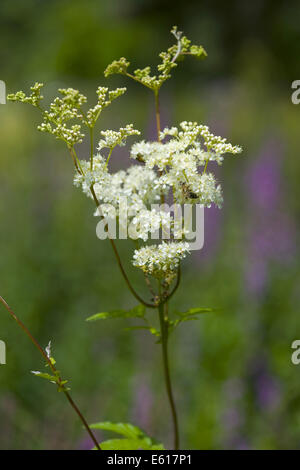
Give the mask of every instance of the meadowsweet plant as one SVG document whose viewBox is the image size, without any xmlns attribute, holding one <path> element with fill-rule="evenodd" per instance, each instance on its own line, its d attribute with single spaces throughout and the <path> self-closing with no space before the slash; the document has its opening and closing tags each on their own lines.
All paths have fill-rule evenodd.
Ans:
<svg viewBox="0 0 300 470">
<path fill-rule="evenodd" d="M 228 143 L 225 138 L 213 135 L 207 126 L 184 120 L 177 125 L 161 129 L 159 100 L 160 90 L 185 56 L 193 56 L 201 60 L 208 55 L 202 46 L 195 45 L 175 27 L 171 30 L 176 42 L 166 51 L 159 54 L 161 62 L 157 67 L 157 71 L 154 75 L 150 67 L 130 71 L 130 63 L 124 56 L 107 66 L 104 75 L 118 74 L 133 80 L 149 89 L 154 96 L 157 139 L 150 142 L 142 138 L 141 133 L 130 123 L 116 130 L 94 130 L 104 109 L 125 93 L 126 88 L 111 90 L 103 86 L 98 86 L 96 103 L 89 108 L 85 96 L 74 88 L 58 89 L 59 95 L 46 108 L 43 104 L 42 83 L 35 83 L 28 97 L 23 91 L 8 95 L 9 100 L 31 104 L 41 112 L 42 120 L 37 130 L 48 133 L 65 143 L 75 169 L 74 182 L 96 205 L 96 214 L 100 219 L 102 234 L 99 238 L 107 238 L 112 247 L 119 268 L 131 293 L 139 303 L 134 308 L 127 310 L 114 310 L 94 314 L 86 319 L 90 322 L 111 318 L 137 318 L 140 322 L 139 328 L 147 329 L 156 339 L 161 348 L 166 391 L 169 403 L 174 436 L 174 449 L 179 449 L 179 427 L 170 371 L 168 344 L 170 333 L 182 322 L 196 319 L 200 313 L 212 312 L 211 308 L 193 307 L 182 313 L 169 307 L 169 301 L 178 289 L 181 279 L 181 261 L 190 255 L 190 245 L 188 241 L 189 229 L 185 223 L 179 225 L 175 215 L 176 210 L 166 210 L 167 202 L 179 210 L 184 205 L 209 207 L 213 204 L 222 207 L 222 190 L 214 175 L 208 168 L 209 161 L 221 166 L 225 154 L 239 154 L 242 148 Z M 162 449 L 162 445 L 151 439 L 138 428 L 130 424 L 102 422 L 86 427 L 89 433 L 93 435 L 92 429 L 101 429 L 122 434 L 122 439 L 113 439 L 97 445 L 103 449 Z M 120 238 L 130 237 L 135 245 L 129 254 L 133 265 L 141 271 L 149 293 L 148 298 L 143 298 L 132 284 L 124 268 L 115 242 L 116 234 L 111 225 L 111 220 L 118 224 Z M 56 370 L 49 345 L 42 353 L 52 373 L 33 373 L 56 384 L 59 390 L 69 394 L 66 383 Z M 111 172 L 110 161 L 117 146 L 129 145 L 131 141 L 131 146 L 128 152 L 129 164 L 127 170 Z M 87 136 L 89 140 L 90 154 L 79 158 L 77 148 Z M 158 311 L 159 329 L 152 325 L 148 314 L 150 309 Z M 126 201 L 126 218 L 122 205 Z"/>
</svg>

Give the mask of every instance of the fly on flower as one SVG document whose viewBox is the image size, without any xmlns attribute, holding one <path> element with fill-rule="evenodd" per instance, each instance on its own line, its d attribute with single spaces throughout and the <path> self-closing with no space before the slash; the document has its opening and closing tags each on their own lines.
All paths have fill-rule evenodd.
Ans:
<svg viewBox="0 0 300 470">
<path fill-rule="evenodd" d="M 184 197 L 187 199 L 198 199 L 198 195 L 191 190 L 185 182 L 181 182 L 181 185 Z"/>
</svg>

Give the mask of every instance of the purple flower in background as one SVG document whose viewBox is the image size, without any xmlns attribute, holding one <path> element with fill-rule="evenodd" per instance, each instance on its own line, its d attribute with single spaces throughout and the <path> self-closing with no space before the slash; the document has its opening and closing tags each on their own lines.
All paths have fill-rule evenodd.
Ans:
<svg viewBox="0 0 300 470">
<path fill-rule="evenodd" d="M 234 407 L 231 407 L 226 409 L 223 415 L 222 419 L 225 427 L 227 431 L 227 436 L 228 438 L 228 433 L 236 432 L 241 425 L 242 423 L 241 415 L 238 409 Z"/>
<path fill-rule="evenodd" d="M 221 233 L 222 213 L 218 207 L 214 206 L 205 209 L 204 230 L 205 228 L 205 247 L 204 254 L 208 256 L 212 256 L 215 252 L 217 248 L 222 235 Z"/>
<path fill-rule="evenodd" d="M 267 409 L 272 411 L 277 408 L 280 401 L 280 391 L 279 386 L 276 379 L 272 375 L 265 371 L 258 376 L 256 385 L 257 397 L 258 402 L 262 409 Z"/>
<path fill-rule="evenodd" d="M 241 437 L 237 439 L 232 447 L 233 449 L 238 450 L 251 450 L 251 448 L 248 443 L 246 439 Z"/>
<path fill-rule="evenodd" d="M 250 293 L 259 295 L 263 292 L 267 284 L 269 263 L 275 261 L 286 264 L 292 260 L 295 249 L 295 227 L 290 215 L 286 213 L 286 208 L 284 204 L 284 186 L 282 180 L 281 164 L 282 146 L 274 139 L 270 139 L 266 143 L 257 159 L 248 170 L 246 174 L 246 186 L 249 197 L 249 223 L 250 227 L 248 235 L 248 263 L 246 269 L 246 279 L 247 287 Z"/>
<path fill-rule="evenodd" d="M 83 437 L 79 442 L 77 448 L 78 446 L 78 450 L 90 450 L 94 448 L 95 446 L 94 442 L 88 437 Z"/>
<path fill-rule="evenodd" d="M 244 386 L 242 381 L 236 377 L 225 381 L 223 388 L 223 394 L 225 398 L 225 408 L 221 416 L 221 422 L 225 437 L 224 442 L 225 448 L 236 448 L 239 437 L 244 424 L 244 410 L 242 409 L 242 405 L 244 393 Z"/>
<path fill-rule="evenodd" d="M 153 401 L 152 393 L 148 385 L 144 376 L 139 375 L 136 379 L 136 384 L 134 388 L 135 392 L 134 403 L 133 418 L 133 422 L 138 422 L 140 427 L 143 429 L 149 428 L 149 423 L 151 422 L 151 418 Z"/>
<path fill-rule="evenodd" d="M 260 357 L 256 357 L 253 362 L 251 367 L 252 371 L 252 381 L 253 379 L 255 398 L 257 403 L 260 408 L 265 411 L 275 411 L 278 407 L 280 403 L 281 397 L 281 388 L 277 378 L 270 372 L 267 362 L 267 360 Z"/>
<path fill-rule="evenodd" d="M 247 175 L 248 187 L 251 203 L 256 211 L 256 209 L 263 211 L 272 210 L 275 206 L 279 204 L 280 198 L 281 186 L 280 163 L 280 156 L 282 153 L 282 149 L 274 140 L 267 142 L 261 153 L 250 169 L 249 173 Z"/>
</svg>

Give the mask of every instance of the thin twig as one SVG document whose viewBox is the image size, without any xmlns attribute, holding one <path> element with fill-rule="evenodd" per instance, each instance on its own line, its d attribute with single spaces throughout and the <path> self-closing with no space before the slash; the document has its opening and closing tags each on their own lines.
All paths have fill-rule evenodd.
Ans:
<svg viewBox="0 0 300 470">
<path fill-rule="evenodd" d="M 124 278 L 127 285 L 129 289 L 136 299 L 144 305 L 149 308 L 157 308 L 157 304 L 151 304 L 143 300 L 136 292 L 132 286 L 123 267 L 122 263 L 115 244 L 113 240 L 109 238 L 110 241 L 117 260 L 117 262 Z"/>
<path fill-rule="evenodd" d="M 79 167 L 74 154 L 71 147 L 68 147 L 69 151 L 75 167 L 78 173 L 81 174 L 82 174 L 82 173 Z"/>
<path fill-rule="evenodd" d="M 147 273 L 144 272 L 144 278 L 147 285 L 149 289 L 149 290 L 155 299 L 156 295 L 156 294 L 153 288 L 150 280 L 147 274 Z"/>
<path fill-rule="evenodd" d="M 176 283 L 173 289 L 169 295 L 167 297 L 166 301 L 168 301 L 174 294 L 178 288 L 180 284 L 181 278 L 181 269 L 180 265 L 179 265 L 177 273 L 177 278 Z"/>
<path fill-rule="evenodd" d="M 70 394 L 63 384 L 61 384 L 62 380 L 60 376 L 57 374 L 57 370 L 45 351 L 35 338 L 30 332 L 21 320 L 19 319 L 11 308 L 4 299 L 0 295 L 0 301 L 12 317 L 17 323 L 29 338 L 31 341 L 41 354 L 43 358 L 47 363 L 57 378 L 58 384 L 61 386 L 62 390 L 72 407 L 75 411 L 83 424 L 98 450 L 102 450 L 97 440 L 89 426 L 86 420 L 73 400 L 70 395 Z"/>
</svg>

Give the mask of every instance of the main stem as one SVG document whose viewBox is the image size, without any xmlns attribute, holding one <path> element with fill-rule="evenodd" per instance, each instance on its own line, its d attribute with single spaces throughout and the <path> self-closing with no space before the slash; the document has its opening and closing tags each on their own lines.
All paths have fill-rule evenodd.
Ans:
<svg viewBox="0 0 300 470">
<path fill-rule="evenodd" d="M 160 111 L 159 98 L 159 94 L 158 90 L 156 90 L 154 91 L 155 99 L 155 113 L 156 117 L 157 135 L 157 139 L 159 143 L 161 141 L 160 136 L 161 127 L 160 118 Z"/>
<path fill-rule="evenodd" d="M 45 351 L 34 337 L 20 319 L 19 319 L 11 308 L 4 299 L 0 295 L 0 301 L 12 317 L 26 334 L 34 345 L 38 350 L 41 354 L 51 369 L 53 373 L 56 373 L 57 371 L 55 367 L 52 363 Z M 74 410 L 82 422 L 83 424 L 98 450 L 101 450 L 100 446 L 95 436 L 89 426 L 86 420 L 73 400 L 69 392 L 63 387 L 63 391 L 66 397 Z M 61 378 L 59 376 L 58 380 L 61 382 Z"/>
<path fill-rule="evenodd" d="M 169 365 L 168 348 L 168 329 L 167 306 L 167 298 L 165 301 L 160 303 L 158 307 L 159 316 L 161 333 L 162 352 L 163 360 L 164 375 L 167 394 L 171 410 L 174 433 L 174 449 L 177 450 L 179 449 L 179 431 L 177 414 L 175 402 L 173 394 L 170 373 Z M 160 116 L 159 95 L 158 90 L 155 90 L 154 94 L 155 96 L 155 109 L 157 132 L 157 138 L 158 142 L 161 142 L 160 134 L 161 130 Z M 180 269 L 177 276 L 177 281 L 174 290 L 171 295 L 176 291 L 180 281 Z M 161 195 L 161 203 L 164 203 L 164 195 Z M 160 289 L 161 292 L 161 286 Z"/>
<path fill-rule="evenodd" d="M 179 431 L 177 414 L 175 402 L 173 394 L 170 374 L 168 352 L 168 323 L 165 317 L 164 312 L 164 304 L 160 304 L 158 309 L 160 322 L 162 350 L 163 360 L 164 374 L 167 393 L 172 415 L 173 426 L 174 432 L 174 450 L 179 450 Z"/>
</svg>

